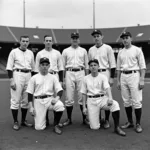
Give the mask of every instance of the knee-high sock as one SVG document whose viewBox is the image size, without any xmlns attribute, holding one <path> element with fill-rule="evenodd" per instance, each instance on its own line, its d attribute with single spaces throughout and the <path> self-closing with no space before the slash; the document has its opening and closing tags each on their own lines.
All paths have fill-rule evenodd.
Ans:
<svg viewBox="0 0 150 150">
<path fill-rule="evenodd" d="M 109 122 L 110 110 L 105 110 L 105 120 L 108 120 Z"/>
<path fill-rule="evenodd" d="M 63 111 L 58 111 L 60 112 L 55 112 L 54 119 L 54 126 L 59 124 L 61 118 L 63 113 Z"/>
<path fill-rule="evenodd" d="M 14 120 L 14 122 L 18 122 L 18 109 L 11 109 L 13 118 Z"/>
<path fill-rule="evenodd" d="M 142 112 L 142 108 L 138 108 L 140 109 L 135 109 L 136 122 L 136 124 L 140 124 Z"/>
<path fill-rule="evenodd" d="M 66 106 L 67 114 L 69 120 L 71 121 L 72 119 L 72 114 L 73 106 Z"/>
<path fill-rule="evenodd" d="M 114 128 L 117 128 L 119 126 L 120 112 L 121 111 L 114 111 L 116 112 L 112 112 L 112 116 L 114 121 Z"/>
<path fill-rule="evenodd" d="M 125 107 L 126 113 L 128 120 L 128 122 L 133 123 L 132 110 L 132 106 L 128 107 Z"/>
<path fill-rule="evenodd" d="M 22 117 L 22 121 L 23 123 L 26 119 L 26 117 L 28 109 L 22 108 L 21 107 Z"/>
<path fill-rule="evenodd" d="M 83 107 L 84 106 L 80 105 L 80 109 L 82 114 L 83 122 L 86 118 L 86 116 L 83 112 Z"/>
</svg>

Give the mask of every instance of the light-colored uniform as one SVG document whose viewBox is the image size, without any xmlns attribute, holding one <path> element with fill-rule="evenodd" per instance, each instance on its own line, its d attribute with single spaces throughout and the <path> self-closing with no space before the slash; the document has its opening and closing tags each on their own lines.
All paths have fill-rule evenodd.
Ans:
<svg viewBox="0 0 150 150">
<path fill-rule="evenodd" d="M 107 105 L 107 102 L 108 98 L 105 94 L 106 89 L 109 88 L 110 88 L 110 86 L 108 82 L 108 80 L 106 76 L 102 74 L 98 74 L 98 76 L 97 77 L 93 77 L 90 73 L 89 75 L 85 76 L 83 80 L 82 85 L 80 92 L 87 95 L 87 107 L 89 119 L 90 124 L 90 128 L 93 129 L 98 129 L 100 128 L 99 115 L 101 109 L 108 110 L 110 110 L 112 112 L 120 110 L 120 109 L 119 105 L 117 101 L 113 100 L 113 104 L 110 106 Z M 97 95 L 103 95 L 105 96 L 95 98 L 91 98 L 88 96 L 94 96 Z"/>
<path fill-rule="evenodd" d="M 57 112 L 60 111 L 64 111 L 64 106 L 63 104 L 59 99 L 54 106 L 53 104 L 52 106 L 51 101 L 55 98 L 51 95 L 54 95 L 54 92 L 58 93 L 58 92 L 62 90 L 62 88 L 56 76 L 49 74 L 48 74 L 44 76 L 39 73 L 35 75 L 30 79 L 27 89 L 27 93 L 33 94 L 34 96 L 34 100 L 35 118 L 34 116 L 35 122 L 35 129 L 37 130 L 41 130 L 45 129 L 46 125 L 46 118 L 45 118 L 47 110 L 53 110 Z M 41 96 L 45 96 L 49 95 L 51 97 L 43 98 L 35 98 Z"/>
<path fill-rule="evenodd" d="M 62 57 L 59 51 L 54 49 L 53 49 L 49 51 L 48 51 L 44 49 L 42 50 L 37 53 L 36 60 L 35 71 L 38 72 L 39 72 L 39 64 L 40 58 L 47 57 L 49 59 L 50 63 L 49 73 L 50 71 L 52 75 L 53 74 L 56 75 L 59 80 L 58 72 L 63 70 L 63 64 Z"/>
<path fill-rule="evenodd" d="M 117 70 L 126 71 L 131 71 L 133 72 L 128 74 L 122 73 L 121 74 L 120 80 L 121 86 L 121 90 L 122 98 L 124 102 L 124 106 L 127 107 L 132 106 L 137 109 L 142 107 L 142 90 L 139 90 L 139 86 L 140 74 L 139 70 L 142 69 L 146 69 L 145 61 L 143 53 L 141 49 L 133 45 L 128 49 L 124 48 L 121 50 L 119 52 L 117 60 Z"/>
<path fill-rule="evenodd" d="M 28 104 L 27 93 L 25 92 L 27 87 L 28 82 L 31 77 L 31 71 L 34 71 L 34 57 L 33 52 L 27 49 L 26 51 L 23 51 L 18 48 L 14 49 L 10 52 L 7 63 L 6 70 L 10 70 L 13 71 L 13 77 L 16 84 L 16 90 L 12 90 L 11 88 L 11 104 L 10 108 L 13 109 L 19 109 L 20 101 L 21 103 L 21 108 L 28 108 Z M 21 70 L 29 70 L 29 72 L 21 72 Z"/>
<path fill-rule="evenodd" d="M 109 81 L 110 77 L 110 69 L 112 68 L 116 68 L 116 63 L 114 53 L 111 47 L 112 46 L 106 45 L 108 44 L 104 44 L 100 47 L 98 49 L 95 45 L 90 48 L 88 52 L 88 54 L 89 60 L 96 59 L 98 60 L 100 68 L 99 66 L 99 69 L 106 69 L 106 71 L 101 71 L 101 73 L 106 75 Z"/>
<path fill-rule="evenodd" d="M 88 69 L 88 60 L 87 51 L 83 48 L 79 46 L 75 49 L 70 46 L 70 47 L 67 48 L 63 50 L 62 57 L 63 57 L 64 67 L 64 68 L 69 71 L 66 71 L 65 81 L 66 85 L 66 100 L 65 102 L 66 106 L 72 106 L 74 103 L 74 98 L 75 86 L 77 89 L 77 96 L 78 102 L 81 106 L 82 104 L 82 94 L 80 92 L 81 87 L 81 83 L 85 74 L 85 69 Z M 78 71 L 73 71 L 71 70 L 75 68 L 76 69 L 81 69 Z"/>
</svg>

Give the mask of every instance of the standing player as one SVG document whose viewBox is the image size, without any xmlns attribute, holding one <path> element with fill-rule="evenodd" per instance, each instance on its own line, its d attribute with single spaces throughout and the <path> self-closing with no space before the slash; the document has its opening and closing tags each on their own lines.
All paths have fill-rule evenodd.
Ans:
<svg viewBox="0 0 150 150">
<path fill-rule="evenodd" d="M 33 51 L 28 50 L 27 48 L 29 44 L 29 37 L 27 36 L 21 36 L 20 39 L 20 47 L 12 50 L 10 53 L 8 58 L 6 70 L 8 71 L 8 75 L 10 79 L 11 95 L 11 106 L 10 106 L 12 113 L 14 121 L 13 129 L 15 130 L 19 130 L 18 116 L 18 112 L 19 106 L 21 103 L 21 108 L 22 116 L 21 125 L 24 126 L 32 126 L 32 124 L 27 123 L 26 118 L 26 116 L 28 108 L 28 103 L 26 90 L 28 82 L 31 77 L 31 73 L 34 69 L 34 56 L 32 52 Z"/>
<path fill-rule="evenodd" d="M 119 52 L 117 60 L 117 83 L 118 89 L 121 89 L 121 93 L 128 120 L 128 121 L 124 126 L 123 124 L 122 128 L 129 128 L 134 127 L 132 115 L 132 105 L 135 111 L 136 121 L 136 127 L 135 129 L 137 133 L 138 133 L 142 132 L 142 128 L 140 124 L 141 117 L 142 113 L 142 89 L 144 88 L 144 84 L 145 72 L 146 68 L 145 61 L 142 50 L 139 48 L 133 45 L 132 44 L 132 37 L 130 32 L 123 32 L 120 37 L 124 46 L 124 48 Z"/>
<path fill-rule="evenodd" d="M 80 93 L 81 83 L 86 73 L 87 75 L 88 67 L 88 60 L 87 51 L 83 48 L 79 46 L 79 34 L 77 33 L 72 33 L 71 36 L 71 46 L 63 50 L 62 56 L 63 56 L 65 72 L 64 75 L 65 80 L 66 96 L 65 104 L 66 106 L 68 119 L 66 121 L 63 125 L 68 125 L 72 124 L 72 113 L 74 101 L 74 97 L 75 89 L 77 90 L 77 95 L 78 103 L 79 103 L 82 114 L 83 120 L 83 124 L 87 124 L 86 115 L 83 114 L 82 99 L 82 94 Z"/>
<path fill-rule="evenodd" d="M 95 45 L 89 49 L 88 56 L 89 56 L 89 60 L 96 59 L 100 62 L 99 63 L 100 69 L 99 67 L 99 72 L 107 76 L 107 77 L 109 81 L 110 86 L 112 87 L 113 83 L 114 83 L 114 79 L 115 73 L 116 63 L 113 50 L 112 49 L 109 45 L 105 44 L 102 42 L 103 36 L 102 32 L 99 30 L 94 30 L 91 35 L 93 36 L 95 43 Z M 109 120 L 110 111 L 105 110 L 105 119 L 104 128 L 106 129 L 110 127 Z"/>
<path fill-rule="evenodd" d="M 46 125 L 46 118 L 45 120 L 47 109 L 53 110 L 55 111 L 54 122 L 54 132 L 58 134 L 61 134 L 62 132 L 59 127 L 58 125 L 64 110 L 64 106 L 62 102 L 60 100 L 61 97 L 63 92 L 62 88 L 57 78 L 54 76 L 48 73 L 48 70 L 50 66 L 49 58 L 44 57 L 40 59 L 39 66 L 39 70 L 40 72 L 32 77 L 29 82 L 27 89 L 29 103 L 30 107 L 30 111 L 33 116 L 34 116 L 35 122 L 35 129 L 37 130 L 41 130 L 45 129 Z M 57 96 L 55 98 L 53 97 L 54 93 L 57 93 Z M 33 95 L 34 97 L 34 103 L 33 100 Z"/>
<path fill-rule="evenodd" d="M 107 78 L 105 75 L 98 73 L 99 63 L 97 59 L 95 59 L 89 61 L 89 67 L 91 72 L 92 73 L 84 77 L 81 89 L 81 91 L 83 99 L 83 111 L 86 115 L 87 111 L 88 113 L 90 125 L 90 128 L 95 130 L 100 128 L 99 115 L 101 109 L 108 110 L 109 110 L 112 112 L 112 116 L 114 120 L 114 131 L 118 134 L 122 136 L 126 136 L 125 132 L 120 129 L 119 125 L 120 109 L 119 105 L 117 101 L 113 100 L 109 83 Z M 86 106 L 86 100 L 87 102 L 87 109 Z"/>
<path fill-rule="evenodd" d="M 56 76 L 59 80 L 62 85 L 63 77 L 63 64 L 62 57 L 59 51 L 52 48 L 53 43 L 52 38 L 50 35 L 45 35 L 44 38 L 44 42 L 45 48 L 39 52 L 37 53 L 36 60 L 35 71 L 38 72 L 39 72 L 39 64 L 40 58 L 47 57 L 49 59 L 50 63 L 49 73 L 50 73 Z M 47 110 L 46 121 L 47 119 L 47 126 L 49 125 L 48 112 Z"/>
</svg>

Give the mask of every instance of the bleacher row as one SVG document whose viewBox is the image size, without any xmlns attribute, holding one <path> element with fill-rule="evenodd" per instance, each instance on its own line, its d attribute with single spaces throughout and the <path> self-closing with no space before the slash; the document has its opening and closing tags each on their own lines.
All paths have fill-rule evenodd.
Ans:
<svg viewBox="0 0 150 150">
<path fill-rule="evenodd" d="M 93 40 L 91 34 L 93 30 L 94 29 L 51 29 L 31 28 L 12 27 L 4 26 L 0 26 L 0 43 L 15 43 L 13 44 L 19 43 L 20 37 L 22 35 L 28 35 L 30 38 L 30 43 L 33 44 L 43 44 L 43 39 L 46 34 L 50 35 L 53 37 L 54 43 L 55 44 L 61 45 L 70 44 L 70 33 L 74 32 L 78 32 L 80 35 L 80 41 L 82 45 L 91 45 L 93 44 Z M 116 44 L 120 43 L 120 39 L 119 38 L 121 33 L 125 31 L 128 31 L 132 33 L 133 41 L 138 43 L 142 42 L 146 42 L 149 43 L 150 37 L 150 25 L 147 25 L 143 26 L 124 27 L 116 28 L 99 28 L 102 32 L 104 36 L 103 42 L 105 43 L 112 44 Z M 6 74 L 6 69 L 5 71 L 7 60 L 7 58 L 4 58 L 0 56 L 0 76 L 1 78 L 1 74 Z M 146 59 L 147 64 L 148 72 L 150 71 L 150 57 L 149 55 Z"/>
</svg>

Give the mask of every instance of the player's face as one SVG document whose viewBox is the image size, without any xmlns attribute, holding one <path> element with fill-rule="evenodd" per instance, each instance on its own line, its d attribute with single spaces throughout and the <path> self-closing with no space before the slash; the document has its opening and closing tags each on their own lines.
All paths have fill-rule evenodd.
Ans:
<svg viewBox="0 0 150 150">
<path fill-rule="evenodd" d="M 98 72 L 99 65 L 97 63 L 93 62 L 92 62 L 89 67 L 89 68 L 91 72 L 91 73 L 95 73 Z"/>
<path fill-rule="evenodd" d="M 43 74 L 47 74 L 48 72 L 48 68 L 49 70 L 50 64 L 45 62 L 43 63 L 41 63 L 39 67 L 41 73 Z"/>
<path fill-rule="evenodd" d="M 95 43 L 95 44 L 102 43 L 103 36 L 99 34 L 95 34 L 93 35 L 93 39 Z"/>
<path fill-rule="evenodd" d="M 122 38 L 122 42 L 125 47 L 127 47 L 131 45 L 132 39 L 130 36 L 125 36 Z"/>
<path fill-rule="evenodd" d="M 47 47 L 49 47 L 47 48 L 52 47 L 53 42 L 52 41 L 52 37 L 45 37 L 44 43 L 46 48 Z"/>
<path fill-rule="evenodd" d="M 75 37 L 71 38 L 71 43 L 73 46 L 77 46 L 80 42 L 80 41 L 78 37 Z"/>
<path fill-rule="evenodd" d="M 23 36 L 20 41 L 20 47 L 22 50 L 26 50 L 29 44 L 29 38 L 24 38 Z"/>
</svg>

